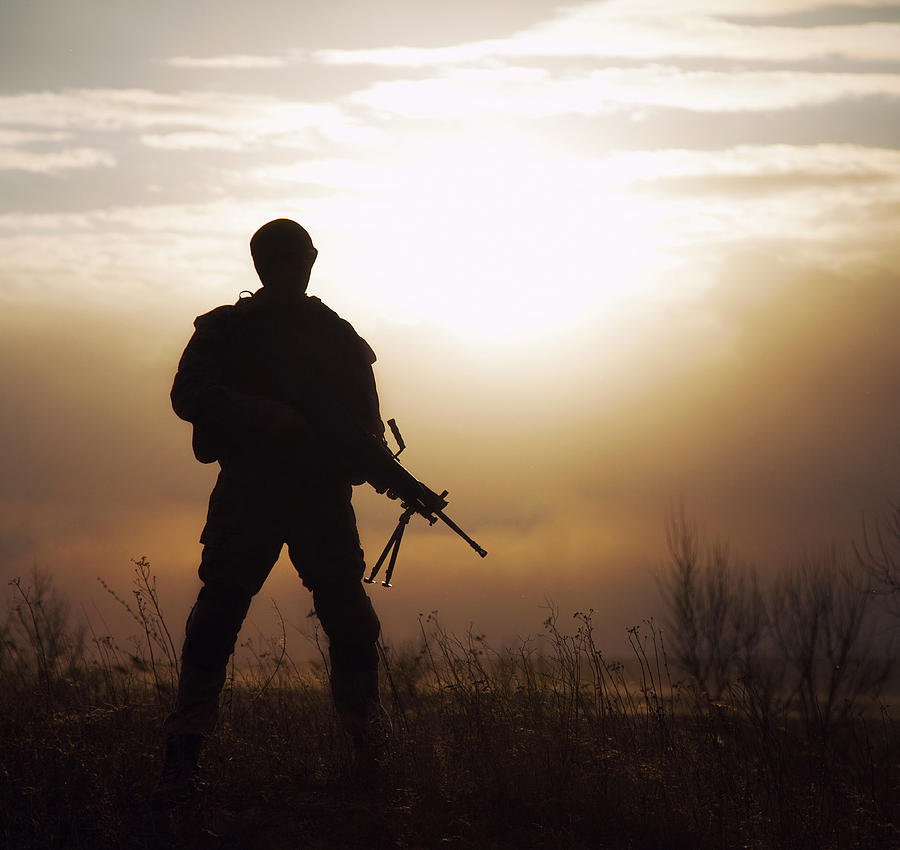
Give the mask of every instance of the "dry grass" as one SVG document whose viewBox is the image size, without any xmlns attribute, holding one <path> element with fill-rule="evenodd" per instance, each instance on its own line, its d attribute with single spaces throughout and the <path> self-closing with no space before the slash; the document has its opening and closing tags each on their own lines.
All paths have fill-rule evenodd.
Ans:
<svg viewBox="0 0 900 850">
<path fill-rule="evenodd" d="M 639 848 L 900 847 L 900 735 L 887 709 L 847 714 L 823 736 L 791 709 L 760 715 L 752 681 L 730 689 L 714 702 L 695 687 L 679 683 L 668 666 L 663 637 L 651 620 L 629 631 L 630 660 L 610 662 L 595 644 L 590 612 L 576 614 L 565 627 L 551 611 L 538 638 L 496 653 L 480 634 L 448 635 L 433 615 L 421 619 L 421 644 L 407 652 L 384 648 L 383 689 L 396 731 L 394 750 L 381 778 L 367 786 L 352 780 L 348 745 L 336 724 L 321 665 L 295 665 L 281 641 L 258 654 L 254 668 L 233 675 L 224 695 L 222 724 L 206 750 L 202 768 L 204 803 L 198 818 L 177 825 L 152 816 L 147 799 L 158 769 L 159 727 L 172 695 L 175 662 L 148 565 L 136 564 L 136 589 L 143 597 L 133 611 L 143 633 L 133 652 L 125 652 L 106 636 L 80 634 L 50 584 L 20 583 L 18 605 L 6 618 L 0 662 L 0 845 L 19 848 L 257 847 L 262 848 Z"/>
</svg>

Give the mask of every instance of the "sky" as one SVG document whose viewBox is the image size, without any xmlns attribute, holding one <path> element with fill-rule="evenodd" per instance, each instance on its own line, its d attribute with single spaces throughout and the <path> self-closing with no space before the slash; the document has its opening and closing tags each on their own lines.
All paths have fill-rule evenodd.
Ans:
<svg viewBox="0 0 900 850">
<path fill-rule="evenodd" d="M 665 567 L 665 520 L 681 504 L 703 531 L 767 578 L 833 543 L 846 546 L 898 496 L 900 401 L 900 3 L 819 3 L 796 0 L 619 0 L 558 4 L 547 0 L 435 3 L 408 0 L 133 2 L 6 0 L 0 17 L 0 578 L 43 568 L 96 623 L 118 623 L 98 578 L 127 593 L 133 557 L 150 558 L 172 621 L 183 621 L 197 588 L 198 537 L 216 470 L 192 461 L 189 427 L 172 414 L 167 392 L 195 316 L 258 287 L 248 253 L 248 237 L 267 219 L 291 216 L 306 226 L 320 252 L 309 289 L 353 323 L 375 350 L 383 413 L 397 419 L 406 440 L 405 464 L 435 490 L 450 490 L 449 514 L 491 553 L 483 562 L 446 528 L 414 524 L 406 536 L 392 590 L 372 589 L 388 640 L 412 639 L 418 614 L 436 610 L 451 629 L 474 627 L 501 642 L 539 630 L 549 602 L 566 615 L 591 606 L 608 645 L 623 641 L 624 628 L 660 613 L 654 577 Z M 247 630 L 270 630 L 275 603 L 302 632 L 310 602 L 283 558 L 252 608 Z M 363 487 L 353 499 L 370 563 L 393 530 L 398 507 Z"/>
</svg>

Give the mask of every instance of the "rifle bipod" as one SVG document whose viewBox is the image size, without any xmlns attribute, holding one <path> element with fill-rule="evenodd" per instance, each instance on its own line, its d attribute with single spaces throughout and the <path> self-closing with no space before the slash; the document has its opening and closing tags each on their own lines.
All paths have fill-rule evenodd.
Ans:
<svg viewBox="0 0 900 850">
<path fill-rule="evenodd" d="M 413 514 L 417 513 L 423 516 L 431 526 L 439 519 L 467 542 L 483 559 L 488 553 L 468 535 L 440 509 L 420 501 L 401 502 L 404 510 L 399 519 L 397 526 L 387 543 L 368 577 L 362 580 L 367 583 L 373 583 L 385 559 L 390 551 L 390 558 L 384 580 L 381 584 L 385 587 L 391 587 L 390 581 L 396 564 L 397 557 L 405 528 Z M 430 493 L 436 500 L 440 500 L 442 506 L 446 505 L 447 490 L 440 494 Z"/>
<path fill-rule="evenodd" d="M 404 531 L 412 516 L 417 511 L 412 507 L 407 507 L 401 515 L 394 531 L 372 569 L 369 577 L 363 579 L 365 583 L 373 583 L 385 559 L 390 551 L 390 558 L 382 585 L 388 588 L 392 586 L 390 582 L 395 566 Z"/>
</svg>

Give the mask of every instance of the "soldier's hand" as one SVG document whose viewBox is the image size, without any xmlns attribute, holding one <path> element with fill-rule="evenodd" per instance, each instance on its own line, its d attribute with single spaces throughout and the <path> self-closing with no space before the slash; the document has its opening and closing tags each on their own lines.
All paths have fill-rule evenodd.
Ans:
<svg viewBox="0 0 900 850">
<path fill-rule="evenodd" d="M 313 432 L 304 418 L 292 408 L 277 402 L 270 402 L 265 412 L 267 437 L 271 439 L 278 445 L 293 445 L 297 443 L 312 442 L 314 438 Z"/>
</svg>

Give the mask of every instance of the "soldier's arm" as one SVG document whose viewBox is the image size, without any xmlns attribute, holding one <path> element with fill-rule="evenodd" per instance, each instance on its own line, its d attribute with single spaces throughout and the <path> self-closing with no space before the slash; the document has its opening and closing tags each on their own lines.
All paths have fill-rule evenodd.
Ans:
<svg viewBox="0 0 900 850">
<path fill-rule="evenodd" d="M 306 434 L 306 425 L 298 413 L 289 406 L 276 400 L 244 393 L 231 386 L 226 375 L 228 350 L 231 343 L 232 308 L 226 305 L 195 319 L 195 330 L 181 358 L 171 392 L 172 407 L 179 417 L 196 425 L 207 426 L 223 430 L 242 442 L 267 437 L 289 436 L 295 438 Z"/>
<path fill-rule="evenodd" d="M 174 411 L 180 418 L 192 423 L 226 420 L 230 405 L 229 395 L 224 381 L 222 360 L 227 342 L 229 318 L 226 307 L 218 309 L 197 318 L 194 323 L 195 330 L 180 359 L 170 395 Z"/>
<path fill-rule="evenodd" d="M 384 440 L 385 426 L 380 413 L 380 406 L 373 366 L 377 356 L 365 340 L 359 337 L 361 363 L 360 372 L 360 387 L 366 428 L 374 435 Z"/>
<path fill-rule="evenodd" d="M 321 365 L 328 373 L 331 393 L 341 409 L 368 433 L 384 438 L 385 426 L 381 418 L 379 401 L 373 367 L 376 360 L 375 352 L 356 331 L 350 322 L 345 320 L 314 296 L 307 298 L 307 308 L 317 314 L 318 319 L 316 323 L 328 354 Z"/>
</svg>

